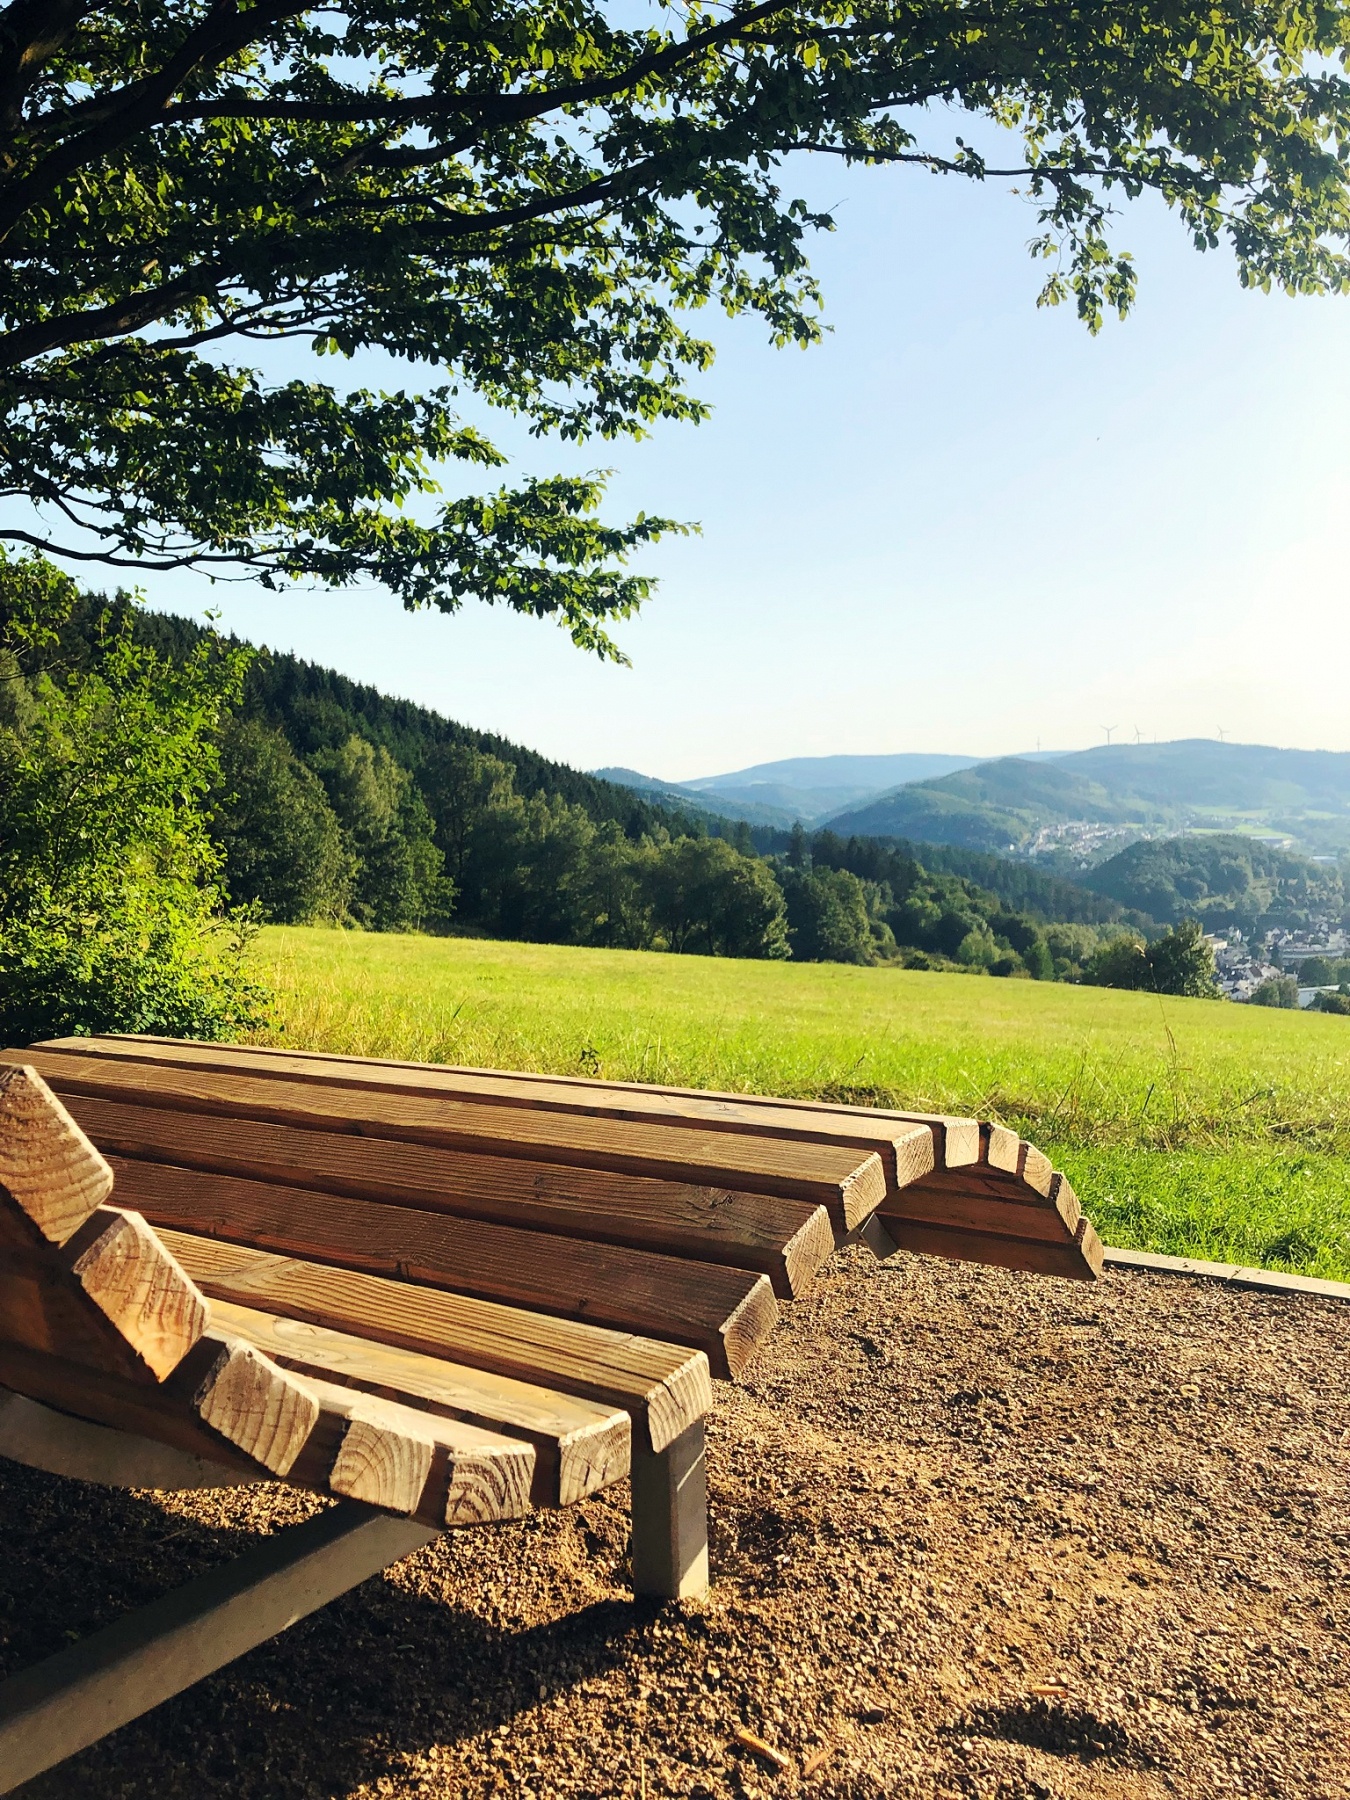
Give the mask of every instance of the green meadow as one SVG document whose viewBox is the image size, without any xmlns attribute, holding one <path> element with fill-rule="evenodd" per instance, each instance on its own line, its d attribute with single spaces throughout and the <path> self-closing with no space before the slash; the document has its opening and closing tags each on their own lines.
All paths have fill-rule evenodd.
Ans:
<svg viewBox="0 0 1350 1800">
<path fill-rule="evenodd" d="M 252 955 L 278 995 L 276 1026 L 263 1040 L 349 1053 L 970 1113 L 999 1118 L 1032 1138 L 1065 1170 L 1105 1240 L 1118 1245 L 1350 1278 L 1350 1019 L 1047 983 L 825 964 L 751 962 L 476 940 L 273 927 L 262 932 Z"/>
</svg>

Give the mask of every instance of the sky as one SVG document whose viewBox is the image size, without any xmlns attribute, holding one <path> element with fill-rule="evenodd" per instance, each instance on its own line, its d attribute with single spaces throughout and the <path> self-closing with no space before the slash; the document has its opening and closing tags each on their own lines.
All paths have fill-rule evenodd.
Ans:
<svg viewBox="0 0 1350 1800">
<path fill-rule="evenodd" d="M 831 333 L 815 350 L 773 350 L 756 322 L 699 318 L 719 357 L 697 389 L 715 408 L 709 423 L 660 427 L 647 442 L 564 447 L 496 428 L 525 471 L 611 466 L 610 517 L 650 511 L 701 524 L 701 535 L 659 544 L 633 565 L 660 578 L 640 618 L 616 628 L 630 669 L 588 659 L 556 627 L 471 604 L 457 615 L 408 614 L 382 589 L 280 593 L 180 576 L 146 579 L 150 604 L 195 615 L 212 606 L 240 636 L 296 653 L 582 768 L 619 764 L 677 782 L 788 756 L 933 751 L 982 756 L 1144 738 L 1201 737 L 1350 751 L 1350 554 L 1350 302 L 1243 292 L 1227 251 L 1197 255 L 1175 221 L 1152 202 L 1125 210 L 1116 237 L 1137 256 L 1141 291 L 1136 311 L 1092 339 L 1069 307 L 1036 309 L 1043 269 L 1026 254 L 1035 214 L 1000 182 L 981 187 L 901 169 L 848 170 L 804 167 L 789 184 L 836 211 L 837 228 L 812 246 Z"/>
</svg>

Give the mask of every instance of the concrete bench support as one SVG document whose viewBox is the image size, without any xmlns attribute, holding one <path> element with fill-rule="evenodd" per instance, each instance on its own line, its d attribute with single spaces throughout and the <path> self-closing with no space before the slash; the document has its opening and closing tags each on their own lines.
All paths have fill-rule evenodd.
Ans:
<svg viewBox="0 0 1350 1800">
<path fill-rule="evenodd" d="M 265 1541 L 252 1552 L 201 1577 L 0 1684 L 0 1793 L 7 1793 L 230 1662 L 439 1535 L 425 1527 L 347 1501 Z"/>
<path fill-rule="evenodd" d="M 635 1442 L 632 1455 L 632 1553 L 633 1583 L 635 1594 L 663 1598 L 701 1598 L 709 1591 L 709 1574 L 704 1427 L 701 1418 L 659 1454 L 640 1449 Z"/>
</svg>

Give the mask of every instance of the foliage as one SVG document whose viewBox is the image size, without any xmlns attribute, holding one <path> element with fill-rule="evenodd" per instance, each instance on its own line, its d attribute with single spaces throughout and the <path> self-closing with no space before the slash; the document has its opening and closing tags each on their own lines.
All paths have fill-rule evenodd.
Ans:
<svg viewBox="0 0 1350 1800">
<path fill-rule="evenodd" d="M 646 877 L 653 923 L 672 951 L 720 956 L 785 958 L 790 954 L 784 899 L 768 864 L 742 855 L 722 839 L 682 838 L 652 850 Z"/>
<path fill-rule="evenodd" d="M 1298 1006 L 1298 981 L 1295 977 L 1282 975 L 1265 980 L 1259 984 L 1250 997 L 1250 1005 L 1296 1010 Z"/>
<path fill-rule="evenodd" d="M 1322 1012 L 1345 1016 L 1350 1014 L 1350 991 L 1342 992 L 1322 992 L 1314 996 L 1311 1009 Z"/>
<path fill-rule="evenodd" d="M 50 620 L 74 603 L 74 587 L 49 569 L 0 562 L 0 636 L 5 644 L 7 699 L 0 725 L 0 1028 L 12 1043 L 58 1033 L 126 1029 L 213 1038 L 259 1021 L 265 996 L 242 962 L 250 920 L 224 911 L 219 855 L 206 833 L 202 802 L 218 771 L 215 734 L 242 681 L 244 656 L 206 639 L 184 663 L 165 661 L 142 649 L 125 628 L 108 636 L 97 671 L 44 670 L 41 658 L 51 647 Z M 33 595 L 39 595 L 42 624 L 34 629 Z"/>
<path fill-rule="evenodd" d="M 1133 935 L 1122 934 L 1109 941 L 1091 956 L 1082 974 L 1088 984 L 1195 998 L 1211 998 L 1217 995 L 1213 952 L 1197 919 L 1187 919 L 1147 944 Z"/>
<path fill-rule="evenodd" d="M 16 2 L 3 9 L 0 189 L 6 487 L 43 507 L 47 528 L 10 523 L 11 539 L 142 566 L 250 566 L 266 580 L 383 581 L 407 603 L 456 608 L 469 595 L 560 620 L 580 645 L 613 655 L 605 626 L 641 603 L 648 582 L 621 570 L 623 557 L 667 528 L 656 518 L 600 525 L 596 477 L 548 477 L 438 499 L 438 463 L 490 469 L 502 456 L 457 410 L 466 392 L 571 438 L 642 433 L 652 421 L 703 416 L 685 385 L 712 357 L 683 315 L 706 304 L 760 316 L 777 342 L 810 343 L 820 334 L 805 242 L 831 221 L 782 190 L 782 171 L 795 152 L 1015 182 L 1037 210 L 1036 254 L 1049 259 L 1043 302 L 1071 300 L 1090 327 L 1133 301 L 1135 266 L 1107 240 L 1115 200 L 1161 195 L 1198 248 L 1229 241 L 1244 284 L 1320 293 L 1346 287 L 1346 8 L 1126 0 L 1050 14 L 1040 0 L 1014 0 L 983 12 L 814 0 L 635 14 L 582 1 L 563 12 L 523 0 L 478 7 L 348 0 L 336 8 L 166 0 L 115 8 Z M 322 354 L 387 353 L 418 371 L 408 390 L 343 389 L 298 369 L 269 384 L 252 344 L 297 339 Z M 947 125 L 954 112 L 1007 133 L 1007 167 L 996 167 Z"/>
<path fill-rule="evenodd" d="M 875 884 L 865 884 L 848 869 L 810 869 L 789 863 L 778 871 L 784 894 L 792 953 L 797 960 L 869 964 L 879 960 L 879 953 L 886 947 L 895 948 L 892 933 L 877 915 L 892 896 Z"/>
<path fill-rule="evenodd" d="M 454 891 L 442 881 L 443 854 L 433 842 L 434 823 L 410 776 L 384 748 L 353 734 L 331 750 L 318 753 L 311 761 L 339 825 L 355 871 L 348 906 L 357 924 L 380 930 L 414 928 L 449 911 Z"/>
<path fill-rule="evenodd" d="M 1350 958 L 1340 957 L 1329 958 L 1315 955 L 1305 958 L 1299 966 L 1298 975 L 1299 986 L 1330 987 L 1350 983 Z"/>
<path fill-rule="evenodd" d="M 927 842 L 920 844 L 901 840 L 893 849 L 922 863 L 930 873 L 955 875 L 996 896 L 1008 911 L 1019 912 L 1046 923 L 1096 925 L 1113 923 L 1122 917 L 1122 908 L 1110 899 L 1087 890 L 1075 882 L 1050 875 L 1029 862 Z"/>
<path fill-rule="evenodd" d="M 1228 834 L 1208 834 L 1134 843 L 1083 877 L 1085 884 L 1160 923 L 1174 923 L 1187 916 L 1201 917 L 1209 930 L 1234 925 L 1253 935 L 1277 926 L 1304 929 L 1315 915 L 1343 915 L 1346 900 L 1339 871 L 1249 838 Z"/>
</svg>

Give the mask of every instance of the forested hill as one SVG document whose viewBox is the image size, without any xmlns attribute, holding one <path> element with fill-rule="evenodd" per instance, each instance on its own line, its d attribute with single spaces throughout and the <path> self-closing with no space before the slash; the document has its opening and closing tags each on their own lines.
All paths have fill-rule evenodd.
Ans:
<svg viewBox="0 0 1350 1800">
<path fill-rule="evenodd" d="M 307 758 L 335 748 L 353 734 L 385 749 L 401 765 L 416 775 L 436 747 L 458 744 L 511 765 L 516 791 L 526 798 L 560 799 L 583 810 L 594 822 L 616 821 L 631 839 L 660 828 L 735 835 L 733 825 L 699 811 L 684 812 L 551 759 L 500 736 L 462 725 L 408 700 L 394 698 L 332 670 L 281 652 L 259 650 L 247 676 L 243 714 L 280 730 L 298 756 Z M 203 628 L 188 619 L 156 612 L 138 615 L 138 636 L 168 654 L 180 656 L 201 637 Z"/>
<path fill-rule="evenodd" d="M 982 858 L 979 876 L 929 868 L 905 847 L 823 833 L 760 834 L 745 825 L 677 809 L 292 657 L 259 650 L 249 666 L 242 703 L 214 725 L 202 823 L 219 857 L 212 870 L 229 901 L 275 923 L 325 923 L 379 930 L 425 929 L 600 947 L 988 971 L 994 975 L 1077 979 L 1092 967 L 1122 910 L 1115 900 Z M 98 626 L 100 602 L 84 601 L 57 651 L 67 669 L 132 668 L 147 693 L 175 694 L 171 665 L 188 661 L 206 633 L 190 621 L 122 609 L 122 626 L 142 641 L 139 662 L 107 657 Z M 42 688 L 34 686 L 25 704 L 40 709 Z"/>
</svg>

